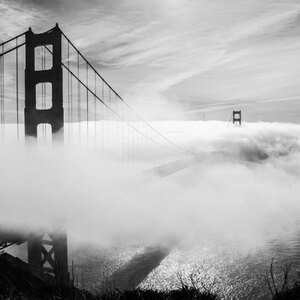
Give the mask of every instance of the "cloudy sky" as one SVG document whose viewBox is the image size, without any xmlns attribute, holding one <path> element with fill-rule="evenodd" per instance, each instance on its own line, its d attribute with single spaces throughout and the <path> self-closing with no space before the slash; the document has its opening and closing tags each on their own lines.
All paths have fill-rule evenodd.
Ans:
<svg viewBox="0 0 300 300">
<path fill-rule="evenodd" d="M 217 119 L 227 121 L 233 108 L 242 108 L 244 120 L 253 121 L 269 121 L 300 122 L 300 14 L 300 0 L 153 0 L 149 1 L 135 0 L 91 0 L 87 1 L 71 0 L 0 0 L 0 23 L 1 41 L 25 31 L 30 25 L 36 33 L 47 30 L 58 21 L 62 29 L 120 94 L 142 114 L 149 118 L 156 117 L 163 119 Z"/>
</svg>

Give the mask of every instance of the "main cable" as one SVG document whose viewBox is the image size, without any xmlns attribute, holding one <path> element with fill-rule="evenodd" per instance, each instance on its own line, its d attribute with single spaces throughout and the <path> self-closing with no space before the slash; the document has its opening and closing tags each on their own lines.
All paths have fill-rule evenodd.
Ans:
<svg viewBox="0 0 300 300">
<path fill-rule="evenodd" d="M 195 153 L 178 145 L 163 135 L 158 131 L 138 114 L 110 85 L 99 73 L 90 63 L 83 55 L 78 49 L 65 34 L 61 31 L 61 33 L 66 40 L 67 40 L 77 53 L 89 66 L 103 81 L 115 94 L 119 100 L 121 100 L 134 114 L 152 130 L 161 137 L 161 138 L 181 151 L 184 152 L 194 155 L 198 154 L 196 153 Z"/>
<path fill-rule="evenodd" d="M 168 151 L 172 151 L 173 150 L 165 146 L 160 144 L 155 140 L 147 136 L 139 130 L 126 120 L 124 120 L 121 116 L 117 115 L 115 111 L 111 109 L 111 107 L 105 103 L 102 99 L 95 94 L 94 93 L 90 88 L 86 86 L 83 81 L 70 70 L 68 68 L 62 61 L 61 64 L 61 65 L 78 81 L 78 88 L 80 91 L 80 84 L 84 87 L 95 97 L 104 105 L 108 108 L 109 112 L 110 111 L 134 130 L 149 140 L 150 140 L 156 144 L 157 144 L 164 148 L 170 150 Z M 44 46 L 49 53 L 53 54 L 53 53 L 45 44 Z"/>
</svg>

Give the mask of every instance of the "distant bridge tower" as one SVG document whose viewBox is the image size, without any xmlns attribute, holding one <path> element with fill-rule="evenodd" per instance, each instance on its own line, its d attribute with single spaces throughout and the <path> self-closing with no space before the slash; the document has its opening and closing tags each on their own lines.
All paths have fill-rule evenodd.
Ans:
<svg viewBox="0 0 300 300">
<path fill-rule="evenodd" d="M 233 110 L 232 117 L 233 124 L 236 125 L 234 124 L 239 124 L 241 126 L 242 121 L 242 117 L 241 110 L 237 111 Z"/>
<path fill-rule="evenodd" d="M 37 137 L 37 128 L 38 124 L 46 123 L 51 125 L 52 133 L 56 133 L 63 129 L 64 123 L 63 98 L 63 82 L 61 61 L 62 57 L 61 36 L 61 31 L 57 23 L 54 28 L 44 33 L 38 34 L 34 34 L 30 28 L 26 35 L 26 59 L 25 82 L 25 136 Z M 66 230 L 55 230 L 54 232 L 45 234 L 35 235 L 31 236 L 28 241 L 28 262 L 43 272 L 53 273 L 58 283 L 65 285 L 69 283 L 68 268 L 67 241 Z M 45 109 L 37 109 L 36 84 L 50 82 L 52 86 L 52 107 Z M 35 48 L 40 46 L 52 46 L 52 68 L 47 70 L 36 70 L 35 61 L 36 63 Z"/>
</svg>

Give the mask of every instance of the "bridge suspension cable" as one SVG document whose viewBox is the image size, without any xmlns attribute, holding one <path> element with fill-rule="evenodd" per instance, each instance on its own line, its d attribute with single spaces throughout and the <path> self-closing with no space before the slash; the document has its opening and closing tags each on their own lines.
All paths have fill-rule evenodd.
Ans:
<svg viewBox="0 0 300 300">
<path fill-rule="evenodd" d="M 23 36 L 27 33 L 27 32 L 28 31 L 24 32 L 12 38 L 1 43 L 0 42 L 0 47 L 1 47 L 19 38 Z"/>
<path fill-rule="evenodd" d="M 124 103 L 127 107 L 139 120 L 141 122 L 145 125 L 152 131 L 156 133 L 160 138 L 166 142 L 171 146 L 177 149 L 177 151 L 189 154 L 195 155 L 196 153 L 193 152 L 178 145 L 163 135 L 151 125 L 138 113 L 128 104 L 128 102 L 123 99 L 115 90 L 101 75 L 92 65 L 85 57 L 81 52 L 71 41 L 61 30 L 62 35 L 66 40 L 68 43 L 68 48 L 70 44 L 72 48 L 76 51 L 77 55 L 81 57 L 86 64 L 86 67 L 89 68 L 94 71 L 95 75 L 99 77 L 102 81 L 102 83 L 106 85 L 109 89 L 109 93 L 113 92 L 116 96 L 115 99 Z M 79 65 L 77 65 L 77 68 L 79 68 Z"/>
<path fill-rule="evenodd" d="M 19 113 L 20 109 L 20 100 L 24 98 L 20 94 L 20 79 L 25 77 L 20 75 L 20 70 L 22 70 L 20 67 L 23 54 L 20 55 L 21 50 L 25 44 L 25 37 L 26 31 L 12 38 L 0 43 L 0 112 L 1 134 L 3 137 L 8 127 L 10 130 L 12 126 L 7 126 L 4 124 L 11 123 L 9 124 L 15 123 L 16 133 L 17 140 L 19 139 L 20 129 L 20 122 L 23 120 Z"/>
<path fill-rule="evenodd" d="M 90 93 L 105 106 L 108 110 L 122 121 L 124 122 L 134 130 L 146 138 L 150 140 L 155 143 L 157 143 L 158 142 L 152 139 L 148 136 L 143 133 L 136 128 L 131 123 L 124 119 L 119 115 L 105 102 L 90 89 L 82 80 L 69 69 L 68 68 L 63 62 L 62 65 L 78 82 L 79 86 L 78 90 L 79 90 L 80 93 L 80 84 L 81 85 L 87 90 L 87 96 L 89 92 Z M 47 46 L 44 46 L 51 54 L 52 52 Z M 80 94 L 79 95 L 79 100 L 80 98 Z M 79 119 L 80 121 L 80 116 Z"/>
<path fill-rule="evenodd" d="M 128 161 L 139 161 L 146 157 L 156 166 L 162 156 L 162 149 L 164 152 L 163 156 L 169 160 L 175 155 L 194 155 L 195 153 L 178 145 L 165 136 L 148 122 L 126 101 L 116 91 L 103 77 L 64 33 L 60 30 L 62 38 L 62 57 L 61 64 L 63 68 L 63 81 L 66 86 L 63 90 L 64 112 L 64 121 L 69 124 L 65 127 L 70 141 L 74 141 L 86 138 L 88 145 L 92 134 L 95 147 L 100 146 L 102 150 L 109 152 L 111 157 L 115 159 L 124 159 L 126 156 Z M 23 114 L 18 113 L 25 107 L 24 96 L 25 86 L 23 82 L 24 76 L 21 71 L 25 69 L 21 67 L 24 54 L 20 50 L 26 43 L 24 36 L 25 32 L 9 40 L 0 44 L 0 124 L 6 123 L 5 112 L 9 114 L 7 119 L 12 123 L 16 124 L 18 139 L 20 134 L 19 125 L 23 123 Z M 44 71 L 50 68 L 53 60 L 53 47 L 48 45 L 42 45 L 35 48 L 35 66 L 37 71 Z M 37 108 L 44 110 L 49 109 L 50 90 L 47 83 L 43 82 L 36 86 Z M 6 76 L 5 63 L 6 59 L 10 63 L 15 60 L 15 70 L 13 75 L 12 68 L 8 69 L 9 86 L 5 87 Z M 41 124 L 40 128 L 45 138 L 48 125 Z M 14 98 L 15 102 L 13 109 L 12 103 Z M 8 108 L 4 107 L 7 102 Z M 9 54 L 14 52 L 14 56 Z M 86 127 L 86 131 L 81 130 Z"/>
</svg>

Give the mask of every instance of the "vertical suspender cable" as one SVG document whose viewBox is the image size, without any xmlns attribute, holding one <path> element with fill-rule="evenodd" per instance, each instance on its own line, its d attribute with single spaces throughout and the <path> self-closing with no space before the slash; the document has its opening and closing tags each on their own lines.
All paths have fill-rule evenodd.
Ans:
<svg viewBox="0 0 300 300">
<path fill-rule="evenodd" d="M 3 125 L 5 121 L 4 111 L 5 107 L 4 106 L 5 88 L 5 81 L 4 83 L 5 75 L 5 62 L 4 57 L 3 55 L 2 64 L 2 121 Z M 4 48 L 3 51 L 4 53 Z"/>
<path fill-rule="evenodd" d="M 112 114 L 112 142 L 113 155 L 113 159 L 117 158 L 115 156 L 116 152 L 115 149 L 116 151 L 115 136 L 115 116 L 116 115 Z M 111 109 L 112 108 L 115 112 L 113 99 L 112 96 L 112 92 L 110 88 Z"/>
<path fill-rule="evenodd" d="M 132 153 L 133 165 L 135 168 L 135 132 L 133 129 L 132 134 Z M 133 118 L 131 122 L 134 124 L 134 120 L 135 122 L 134 118 Z"/>
<path fill-rule="evenodd" d="M 86 91 L 86 117 L 87 127 L 86 125 L 87 133 L 87 144 L 89 140 L 88 138 L 89 134 L 89 124 L 88 126 L 89 118 L 89 105 L 88 100 L 89 92 L 87 88 Z M 88 87 L 89 82 L 88 75 L 88 65 L 86 62 L 86 86 Z"/>
<path fill-rule="evenodd" d="M 94 136 L 95 148 L 97 145 L 97 106 L 96 97 L 95 95 L 94 98 Z M 96 78 L 96 74 L 94 71 L 94 94 L 96 95 L 97 93 Z"/>
<path fill-rule="evenodd" d="M 3 107 L 3 111 L 2 109 L 3 115 L 3 119 L 4 133 L 5 135 L 5 61 L 3 56 L 3 103 L 2 101 Z"/>
<path fill-rule="evenodd" d="M 2 97 L 3 83 L 2 76 L 3 78 L 2 66 L 3 56 L 0 56 L 0 122 L 2 125 Z M 3 50 L 2 51 L 3 53 Z"/>
<path fill-rule="evenodd" d="M 123 158 L 123 123 L 121 119 L 119 119 L 118 122 L 118 137 L 119 151 L 119 155 L 121 162 Z M 120 106 L 119 113 L 122 118 L 122 109 L 123 107 L 121 102 L 119 108 Z M 117 98 L 117 95 L 116 96 Z"/>
<path fill-rule="evenodd" d="M 108 135 L 109 139 L 109 150 L 112 154 L 113 157 L 112 141 L 112 122 L 111 124 L 112 119 L 111 112 L 109 112 L 110 116 L 109 117 L 109 123 L 107 124 L 109 124 L 108 128 L 109 127 L 108 131 L 109 137 Z M 112 89 L 108 88 L 108 105 L 111 109 L 111 90 Z"/>
<path fill-rule="evenodd" d="M 106 123 L 106 107 L 103 105 L 102 104 L 103 110 L 103 115 L 101 128 L 101 132 L 102 148 L 104 152 L 105 150 L 106 142 L 107 140 L 105 136 L 105 130 L 106 126 L 104 126 Z M 102 99 L 104 102 L 104 82 L 102 79 Z"/>
<path fill-rule="evenodd" d="M 78 115 L 78 131 L 79 129 L 78 135 L 80 140 L 80 133 L 81 130 L 80 126 L 81 117 L 81 113 L 80 109 L 81 109 L 80 91 L 81 93 L 80 88 L 80 83 L 78 80 L 78 113 L 77 111 Z M 80 72 L 79 67 L 80 69 L 79 58 L 79 52 L 77 55 L 77 77 L 80 78 Z"/>
<path fill-rule="evenodd" d="M 112 114 L 112 139 L 113 155 L 113 159 L 116 159 L 116 143 L 115 132 L 116 118 L 114 114 Z M 112 95 L 112 90 L 110 90 L 111 94 L 110 96 L 111 100 L 111 108 L 115 110 L 113 111 L 116 111 L 116 108 L 114 108 L 114 103 Z"/>
<path fill-rule="evenodd" d="M 68 88 L 67 92 L 68 94 L 68 98 L 67 96 L 68 102 L 68 119 L 69 139 L 70 137 L 71 125 L 70 118 L 71 120 L 70 115 L 70 73 L 68 72 L 67 71 Z M 68 68 L 70 71 L 70 55 L 69 42 L 67 42 L 67 59 L 68 63 L 67 61 Z"/>
<path fill-rule="evenodd" d="M 127 146 L 127 159 L 129 163 L 130 160 L 130 144 L 129 142 L 130 138 L 129 140 L 130 134 L 130 129 L 129 124 L 125 125 L 127 126 L 127 142 L 126 140 Z"/>
<path fill-rule="evenodd" d="M 5 61 L 4 56 L 2 56 L 1 67 L 1 72 L 2 76 L 1 77 L 2 81 L 1 83 L 2 87 L 1 103 L 1 135 L 3 135 L 5 130 L 5 106 L 4 102 L 5 94 Z M 2 47 L 2 54 L 4 51 L 4 44 Z"/>
<path fill-rule="evenodd" d="M 70 134 L 72 139 L 73 135 L 73 108 L 72 104 L 73 102 L 73 79 L 71 75 L 70 77 L 70 84 L 71 88 L 69 89 L 71 89 L 70 96 L 70 118 L 71 128 L 71 132 Z"/>
<path fill-rule="evenodd" d="M 19 61 L 18 56 L 18 47 L 16 50 L 16 113 L 17 131 L 17 141 L 19 141 L 19 85 L 18 68 Z M 18 38 L 16 38 L 16 46 L 18 46 Z"/>
<path fill-rule="evenodd" d="M 120 156 L 120 152 L 119 154 L 120 151 L 119 149 L 120 144 L 119 129 L 119 124 L 118 119 L 119 118 L 115 117 L 115 136 L 116 152 L 116 157 L 118 160 Z M 114 92 L 115 96 L 116 110 L 117 115 L 119 115 L 119 111 L 118 107 L 119 109 L 117 98 L 115 93 Z"/>
<path fill-rule="evenodd" d="M 3 115 L 2 111 L 3 109 L 3 104 L 2 106 L 3 98 L 3 91 L 4 87 L 3 82 L 3 75 L 4 77 L 3 70 L 3 62 L 4 56 L 0 56 L 0 116 L 1 130 L 1 134 L 2 136 L 2 131 Z M 4 52 L 4 48 L 2 45 L 2 53 Z"/>
<path fill-rule="evenodd" d="M 70 103 L 69 101 L 70 109 L 70 137 L 72 141 L 73 135 L 74 124 L 73 119 L 73 76 L 70 75 Z M 68 57 L 69 64 L 69 68 L 70 66 L 70 44 L 68 41 L 68 51 L 69 59 Z"/>
</svg>

